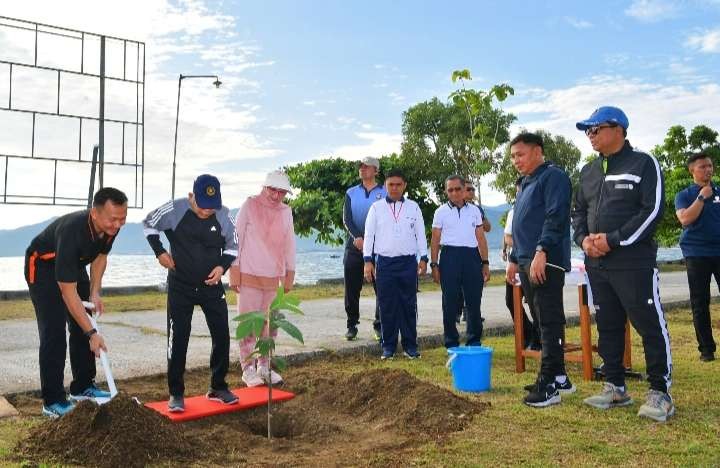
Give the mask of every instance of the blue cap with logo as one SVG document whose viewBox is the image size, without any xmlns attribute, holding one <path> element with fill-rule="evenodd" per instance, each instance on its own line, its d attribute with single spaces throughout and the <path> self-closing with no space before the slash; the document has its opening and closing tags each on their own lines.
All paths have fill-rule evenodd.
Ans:
<svg viewBox="0 0 720 468">
<path fill-rule="evenodd" d="M 203 209 L 219 209 L 222 207 L 222 203 L 220 187 L 220 181 L 215 177 L 208 174 L 203 174 L 196 178 L 193 185 L 193 192 L 197 206 Z"/>
<path fill-rule="evenodd" d="M 629 125 L 629 121 L 625 113 L 619 108 L 611 106 L 603 106 L 596 109 L 588 119 L 576 123 L 576 128 L 579 130 L 584 131 L 591 127 L 597 126 L 606 123 L 613 123 L 627 129 Z"/>
</svg>

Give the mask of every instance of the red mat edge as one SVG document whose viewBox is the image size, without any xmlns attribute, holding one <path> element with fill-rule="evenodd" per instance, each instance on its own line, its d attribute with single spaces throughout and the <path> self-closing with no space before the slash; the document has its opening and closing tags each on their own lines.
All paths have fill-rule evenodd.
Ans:
<svg viewBox="0 0 720 468">
<path fill-rule="evenodd" d="M 186 407 L 186 412 L 170 413 L 167 404 L 168 400 L 145 403 L 144 406 L 155 411 L 173 422 L 183 422 L 190 421 L 212 416 L 240 411 L 257 407 L 267 404 L 267 386 L 259 387 L 243 387 L 230 390 L 240 399 L 239 404 L 228 405 L 218 402 L 207 400 L 204 395 L 193 396 L 185 399 Z M 289 400 L 295 397 L 294 393 L 287 391 L 273 388 L 272 397 L 272 402 L 280 402 Z M 210 409 L 201 413 L 194 411 L 187 411 L 188 403 L 192 404 L 193 400 L 202 400 L 203 405 Z M 259 394 L 258 390 L 262 390 L 265 398 L 261 400 L 243 404 L 243 396 L 249 393 L 253 395 Z"/>
</svg>

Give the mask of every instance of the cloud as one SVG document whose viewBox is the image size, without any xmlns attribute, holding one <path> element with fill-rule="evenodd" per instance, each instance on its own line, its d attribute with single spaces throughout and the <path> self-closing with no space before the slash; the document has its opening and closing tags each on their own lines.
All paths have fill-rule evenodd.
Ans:
<svg viewBox="0 0 720 468">
<path fill-rule="evenodd" d="M 586 20 L 582 20 L 574 17 L 566 16 L 562 19 L 566 22 L 573 27 L 577 29 L 585 29 L 592 28 L 594 25 L 590 22 Z"/>
<path fill-rule="evenodd" d="M 575 129 L 575 123 L 589 116 L 593 110 L 602 105 L 616 105 L 625 111 L 630 120 L 629 139 L 633 144 L 646 151 L 661 143 L 669 127 L 678 124 L 691 127 L 700 124 L 705 124 L 713 128 L 720 128 L 720 116 L 716 111 L 720 103 L 720 84 L 684 85 L 669 86 L 617 75 L 592 77 L 580 84 L 565 88 L 537 91 L 521 104 L 506 109 L 519 117 L 518 123 L 512 127 L 515 133 L 521 126 L 530 130 L 544 129 L 571 139 L 586 154 L 593 152 L 585 136 Z"/>
<path fill-rule="evenodd" d="M 391 99 L 392 104 L 398 105 L 404 103 L 405 99 L 406 99 L 405 96 L 399 94 L 395 92 L 391 92 L 386 95 Z"/>
<path fill-rule="evenodd" d="M 313 113 L 313 115 L 317 117 L 323 117 L 327 115 L 327 113 L 323 111 L 318 111 Z"/>
<path fill-rule="evenodd" d="M 344 145 L 333 150 L 331 154 L 338 157 L 349 160 L 358 160 L 368 155 L 377 157 L 395 152 L 399 152 L 402 140 L 402 136 L 398 134 L 393 134 L 373 132 L 356 132 L 355 136 L 364 142 L 353 145 Z"/>
<path fill-rule="evenodd" d="M 272 125 L 268 127 L 269 129 L 274 130 L 293 130 L 298 128 L 296 124 L 288 123 L 283 123 L 285 124 L 276 125 Z"/>
<path fill-rule="evenodd" d="M 316 105 L 316 101 L 312 100 L 306 100 L 302 102 L 303 105 L 308 106 L 314 106 Z"/>
<path fill-rule="evenodd" d="M 720 53 L 720 27 L 712 30 L 706 30 L 702 32 L 691 35 L 686 42 L 685 45 L 690 48 L 705 53 Z"/>
<path fill-rule="evenodd" d="M 677 5 L 668 0 L 633 0 L 632 4 L 625 10 L 625 14 L 638 20 L 645 23 L 655 22 L 674 17 L 678 11 Z"/>
</svg>

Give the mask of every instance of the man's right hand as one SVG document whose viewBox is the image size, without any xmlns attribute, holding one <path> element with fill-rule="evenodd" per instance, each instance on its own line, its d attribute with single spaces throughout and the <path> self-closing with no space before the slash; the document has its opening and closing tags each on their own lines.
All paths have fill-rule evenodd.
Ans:
<svg viewBox="0 0 720 468">
<path fill-rule="evenodd" d="M 713 190 L 711 184 L 709 184 L 701 188 L 699 194 L 702 195 L 705 199 L 710 198 L 713 194 Z"/>
<path fill-rule="evenodd" d="M 374 264 L 371 262 L 366 262 L 364 265 L 364 276 L 365 280 L 369 283 L 373 281 L 375 277 L 375 271 Z"/>
<path fill-rule="evenodd" d="M 360 251 L 362 252 L 363 250 L 364 243 L 364 239 L 361 237 L 356 237 L 353 241 L 353 245 Z"/>
<path fill-rule="evenodd" d="M 432 267 L 432 277 L 434 282 L 439 284 L 440 282 L 440 271 L 438 266 L 434 266 L 436 267 Z"/>
<path fill-rule="evenodd" d="M 510 262 L 507 264 L 506 271 L 506 282 L 511 285 L 515 285 L 516 283 L 516 276 L 519 270 L 518 265 L 518 264 Z"/>
<path fill-rule="evenodd" d="M 161 265 L 165 268 L 171 270 L 175 270 L 175 265 L 174 261 L 172 257 L 169 253 L 165 252 L 160 255 L 157 258 L 160 264 Z"/>
<path fill-rule="evenodd" d="M 107 348 L 105 344 L 104 338 L 98 333 L 94 333 L 89 339 L 90 348 L 97 358 L 100 356 L 100 350 L 107 352 Z"/>
<path fill-rule="evenodd" d="M 594 234 L 590 234 L 583 239 L 582 244 L 582 249 L 589 257 L 596 258 L 606 255 L 594 245 Z"/>
</svg>

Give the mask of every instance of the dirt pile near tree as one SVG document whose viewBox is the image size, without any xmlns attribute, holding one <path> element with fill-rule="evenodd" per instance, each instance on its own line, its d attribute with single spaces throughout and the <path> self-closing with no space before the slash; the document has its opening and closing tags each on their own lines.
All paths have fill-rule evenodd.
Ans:
<svg viewBox="0 0 720 468">
<path fill-rule="evenodd" d="M 463 430 L 473 418 L 490 404 L 474 402 L 456 395 L 448 390 L 419 380 L 404 370 L 396 369 L 377 369 L 348 376 L 337 383 L 325 382 L 316 387 L 318 397 L 330 405 L 345 413 L 364 417 L 369 420 L 384 422 L 389 427 L 412 433 L 421 433 L 437 437 L 452 432 Z"/>
<path fill-rule="evenodd" d="M 138 404 L 122 392 L 106 405 L 99 406 L 89 401 L 82 402 L 69 414 L 57 420 L 46 421 L 32 431 L 30 435 L 19 447 L 20 454 L 30 459 L 52 460 L 56 462 L 101 467 L 141 467 L 151 462 L 159 462 L 191 460 L 201 450 L 196 440 L 185 435 L 184 428 L 171 422 L 157 413 Z"/>
</svg>

